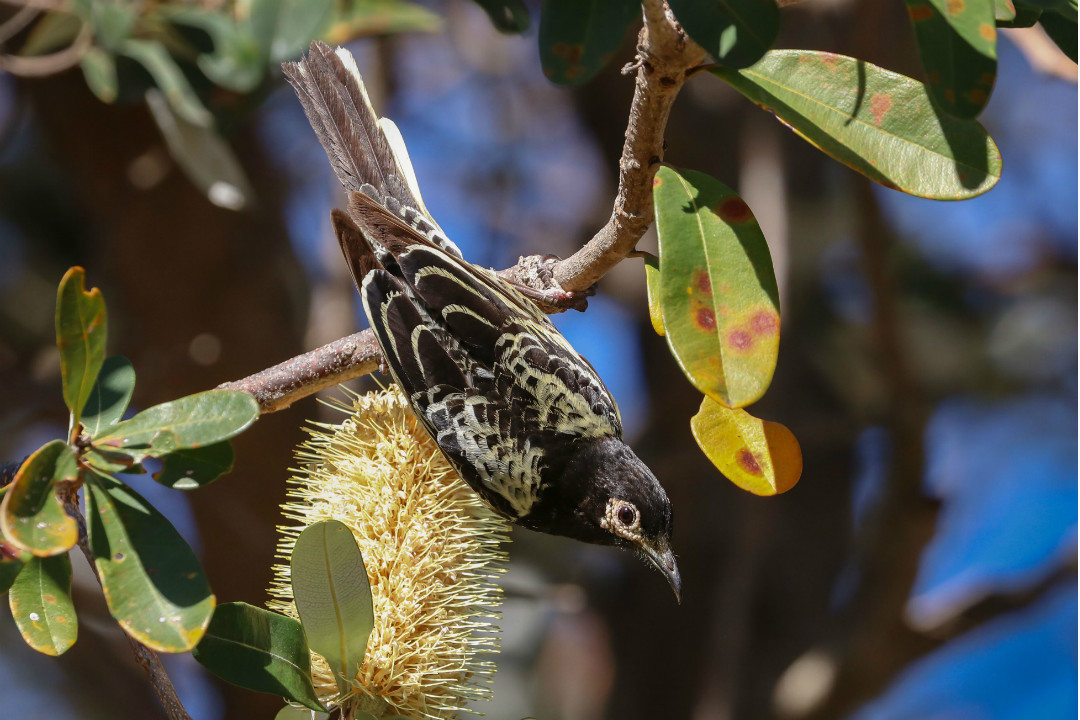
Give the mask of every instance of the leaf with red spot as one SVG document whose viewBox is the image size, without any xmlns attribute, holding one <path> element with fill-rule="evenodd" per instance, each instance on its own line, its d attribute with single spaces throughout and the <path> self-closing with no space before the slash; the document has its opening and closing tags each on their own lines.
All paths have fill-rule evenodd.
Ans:
<svg viewBox="0 0 1080 720">
<path fill-rule="evenodd" d="M 995 81 L 997 65 L 996 51 L 995 0 L 907 0 L 908 14 L 914 28 L 920 55 L 927 77 L 927 85 L 937 105 L 952 115 L 962 118 L 974 118 L 984 109 Z"/>
<path fill-rule="evenodd" d="M 778 292 L 768 247 L 754 216 L 744 201 L 725 185 L 703 173 L 661 167 L 654 180 L 654 199 L 660 254 L 658 302 L 669 347 L 688 378 L 701 392 L 730 407 L 741 407 L 760 399 L 769 385 L 776 365 L 780 325 Z"/>
<path fill-rule="evenodd" d="M 782 493 L 792 488 L 800 479 L 803 464 L 801 450 L 797 440 L 788 428 L 781 424 L 759 419 L 740 409 L 730 409 L 705 397 L 698 412 L 691 420 L 692 433 L 700 448 L 713 463 L 728 479 L 741 488 L 757 495 L 768 496 Z"/>
<path fill-rule="evenodd" d="M 572 86 L 584 83 L 594 76 L 611 60 L 631 25 L 641 21 L 641 4 L 636 0 L 549 0 L 543 4 L 539 32 L 539 48 L 543 71 L 548 79 L 559 85 Z"/>
<path fill-rule="evenodd" d="M 755 65 L 739 72 L 716 67 L 710 71 L 766 110 L 814 146 L 872 180 L 911 195 L 937 200 L 958 200 L 977 196 L 990 190 L 1000 178 L 1002 167 L 1000 152 L 983 127 L 974 120 L 961 120 L 936 109 L 924 84 L 855 58 L 817 51 L 783 50 L 770 52 Z"/>
</svg>

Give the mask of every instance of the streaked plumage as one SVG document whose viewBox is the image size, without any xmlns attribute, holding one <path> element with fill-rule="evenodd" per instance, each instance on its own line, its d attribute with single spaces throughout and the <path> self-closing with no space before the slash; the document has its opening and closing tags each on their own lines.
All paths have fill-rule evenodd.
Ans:
<svg viewBox="0 0 1080 720">
<path fill-rule="evenodd" d="M 535 530 L 637 549 L 667 577 L 677 595 L 681 585 L 670 543 L 672 520 L 669 498 L 651 472 L 622 441 L 622 425 L 615 403 L 593 368 L 569 344 L 534 303 L 492 271 L 469 264 L 428 213 L 422 201 L 400 133 L 390 121 L 375 115 L 352 57 L 347 51 L 313 42 L 307 58 L 283 67 L 349 196 L 348 214 L 335 209 L 332 220 L 389 370 L 406 393 L 416 413 L 455 468 L 494 510 L 516 523 Z"/>
</svg>

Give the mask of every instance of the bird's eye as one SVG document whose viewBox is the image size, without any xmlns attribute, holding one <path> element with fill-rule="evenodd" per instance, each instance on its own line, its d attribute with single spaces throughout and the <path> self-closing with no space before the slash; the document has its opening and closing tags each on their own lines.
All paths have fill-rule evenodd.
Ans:
<svg viewBox="0 0 1080 720">
<path fill-rule="evenodd" d="M 637 517 L 637 514 L 634 508 L 629 506 L 623 506 L 618 511 L 618 518 L 621 523 L 627 526 L 633 525 Z"/>
</svg>

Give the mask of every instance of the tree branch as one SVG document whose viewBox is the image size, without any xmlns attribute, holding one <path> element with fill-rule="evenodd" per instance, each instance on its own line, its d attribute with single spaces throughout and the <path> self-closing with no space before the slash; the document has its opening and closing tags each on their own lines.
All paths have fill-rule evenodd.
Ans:
<svg viewBox="0 0 1080 720">
<path fill-rule="evenodd" d="M 379 367 L 382 357 L 373 333 L 368 329 L 333 342 L 238 381 L 224 383 L 217 388 L 245 391 L 257 400 L 263 414 L 286 408 L 296 401 L 319 391 L 373 372 Z"/>
<path fill-rule="evenodd" d="M 596 281 L 634 251 L 636 244 L 653 221 L 652 180 L 663 158 L 665 129 L 672 104 L 683 84 L 694 74 L 706 57 L 706 52 L 686 36 L 664 0 L 645 0 L 643 6 L 644 24 L 639 34 L 637 58 L 623 73 L 636 72 L 636 82 L 619 169 L 618 190 L 609 222 L 582 248 L 568 259 L 551 263 L 549 257 L 534 255 L 521 258 L 516 265 L 499 273 L 503 278 L 557 299 L 552 305 L 539 298 L 538 304 L 547 312 L 557 312 L 570 307 L 580 307 L 582 298 Z M 246 391 L 257 399 L 263 412 L 274 412 L 320 390 L 374 371 L 382 358 L 371 330 L 365 330 L 243 379 L 222 384 L 219 388 Z"/>
</svg>

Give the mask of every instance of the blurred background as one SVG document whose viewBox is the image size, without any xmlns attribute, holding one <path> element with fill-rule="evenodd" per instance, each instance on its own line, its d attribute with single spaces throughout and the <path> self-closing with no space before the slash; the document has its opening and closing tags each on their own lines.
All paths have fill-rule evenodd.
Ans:
<svg viewBox="0 0 1080 720">
<path fill-rule="evenodd" d="M 587 312 L 558 315 L 554 322 L 598 369 L 619 402 L 630 442 L 668 488 L 676 513 L 675 545 L 685 584 L 681 606 L 660 577 L 628 554 L 514 529 L 495 700 L 478 709 L 499 720 L 826 718 L 1075 718 L 1077 706 L 1077 70 L 1035 29 L 1000 34 L 998 83 L 982 121 L 1001 148 L 1005 174 L 992 192 L 961 204 L 919 200 L 874 185 L 816 151 L 726 86 L 706 76 L 691 81 L 677 100 L 667 132 L 667 162 L 711 174 L 738 190 L 754 211 L 772 247 L 784 313 L 780 359 L 773 385 L 754 413 L 790 426 L 802 444 L 806 465 L 800 485 L 775 499 L 751 496 L 726 481 L 697 449 L 688 425 L 701 400 L 648 322 L 642 262 L 628 259 L 601 281 Z M 198 171 L 176 163 L 160 98 L 121 97 L 107 105 L 92 94 L 78 67 L 31 75 L 8 63 L 0 73 L 0 460 L 16 461 L 66 428 L 53 331 L 56 286 L 66 267 L 81 264 L 109 303 L 110 351 L 132 359 L 138 376 L 134 405 L 142 408 L 243 377 L 352 332 L 364 322 L 327 218 L 345 199 L 295 97 L 275 69 L 249 93 L 215 90 L 210 107 L 228 147 L 209 146 L 229 183 L 199 187 Z M 635 27 L 610 65 L 589 84 L 570 92 L 544 80 L 535 46 L 539 2 L 530 2 L 534 26 L 522 36 L 500 35 L 476 3 L 422 2 L 409 32 L 350 41 L 379 112 L 395 119 L 406 139 L 429 210 L 472 262 L 501 269 L 527 253 L 572 254 L 609 216 L 633 81 L 618 70 L 633 58 Z M 266 602 L 285 482 L 306 420 L 337 418 L 312 398 L 264 418 L 236 441 L 236 471 L 192 495 L 134 481 L 199 550 L 218 601 Z M 0 613 L 0 695 L 6 717 L 163 717 L 82 557 L 75 554 L 79 642 L 59 660 L 38 655 L 23 644 L 7 612 Z M 823 49 L 856 56 L 918 78 L 921 72 L 903 4 L 817 0 L 784 9 L 780 47 Z M 273 717 L 281 701 L 220 684 L 185 656 L 164 658 L 189 712 L 199 719 Z M 19 11 L 4 0 L 0 22 Z M 651 232 L 639 247 L 655 250 Z"/>
</svg>

